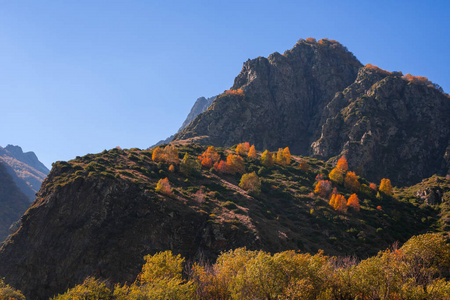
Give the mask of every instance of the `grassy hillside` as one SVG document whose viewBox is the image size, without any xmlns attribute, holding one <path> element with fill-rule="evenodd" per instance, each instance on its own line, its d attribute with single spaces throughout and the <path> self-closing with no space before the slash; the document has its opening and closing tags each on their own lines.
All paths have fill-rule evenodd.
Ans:
<svg viewBox="0 0 450 300">
<path fill-rule="evenodd" d="M 361 205 L 359 213 L 351 208 L 344 212 L 335 211 L 328 203 L 330 197 L 321 197 L 313 193 L 318 177 L 326 179 L 333 166 L 313 158 L 293 156 L 289 165 L 285 166 L 276 164 L 271 167 L 262 166 L 260 159 L 261 152 L 254 159 L 243 156 L 245 164 L 245 173 L 255 172 L 261 178 L 261 190 L 259 194 L 249 193 L 239 187 L 242 174 L 229 175 L 203 167 L 198 174 L 185 176 L 180 170 L 180 164 L 175 166 L 173 172 L 169 171 L 170 163 L 152 161 L 152 150 L 128 149 L 130 150 L 113 149 L 99 154 L 80 157 L 68 162 L 57 162 L 54 166 L 62 171 L 60 176 L 53 178 L 52 185 L 64 185 L 83 177 L 117 178 L 139 184 L 141 188 L 153 194 L 158 180 L 168 177 L 173 192 L 168 198 L 180 202 L 208 218 L 208 222 L 217 226 L 224 226 L 232 230 L 255 231 L 262 243 L 262 248 L 271 251 L 281 251 L 287 249 L 297 249 L 313 253 L 322 248 L 327 254 L 369 256 L 397 241 L 404 242 L 413 235 L 425 232 L 443 229 L 439 219 L 440 208 L 431 205 L 403 190 L 391 197 L 368 188 L 369 182 L 360 177 L 361 188 L 357 193 Z M 178 145 L 177 148 L 180 161 L 186 153 L 191 160 L 196 160 L 208 147 L 197 145 Z M 346 189 L 343 185 L 333 184 L 337 191 L 348 199 L 353 192 Z M 235 147 L 216 149 L 223 160 L 228 154 L 235 153 Z M 309 171 L 303 171 L 297 166 L 302 158 L 309 166 Z M 159 194 L 161 200 L 168 196 Z"/>
</svg>

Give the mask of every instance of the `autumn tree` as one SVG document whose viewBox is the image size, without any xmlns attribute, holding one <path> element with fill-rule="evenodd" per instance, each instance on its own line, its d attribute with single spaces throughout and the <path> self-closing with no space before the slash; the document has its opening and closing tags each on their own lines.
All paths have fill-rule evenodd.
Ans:
<svg viewBox="0 0 450 300">
<path fill-rule="evenodd" d="M 173 173 L 174 171 L 175 173 L 175 168 L 173 164 L 170 165 L 168 170 Z"/>
<path fill-rule="evenodd" d="M 259 177 L 257 176 L 255 172 L 251 172 L 253 173 L 247 173 L 243 175 L 238 186 L 245 190 L 256 194 L 259 194 L 261 190 L 261 181 Z"/>
<path fill-rule="evenodd" d="M 237 155 L 229 154 L 227 157 L 227 163 L 226 161 L 227 169 L 227 173 L 231 174 L 235 174 L 237 173 L 241 174 L 245 172 L 245 166 L 244 161 L 241 156 Z"/>
<path fill-rule="evenodd" d="M 153 150 L 152 156 L 152 160 L 156 162 L 159 162 L 163 160 L 163 151 L 159 146 L 157 147 Z"/>
<path fill-rule="evenodd" d="M 347 189 L 352 191 L 355 192 L 359 191 L 360 187 L 360 184 L 357 177 L 355 173 L 351 171 L 348 171 L 346 175 L 344 181 L 344 185 Z"/>
<path fill-rule="evenodd" d="M 330 181 L 326 180 L 320 180 L 316 185 L 314 192 L 316 194 L 322 197 L 327 197 L 330 192 L 331 192 L 332 188 L 332 184 Z"/>
<path fill-rule="evenodd" d="M 163 179 L 161 179 L 159 180 L 156 187 L 156 191 L 166 195 L 170 195 L 172 194 L 171 187 L 170 183 L 167 177 Z"/>
<path fill-rule="evenodd" d="M 342 184 L 344 179 L 344 175 L 341 169 L 337 168 L 332 169 L 328 176 L 332 181 L 338 184 Z"/>
<path fill-rule="evenodd" d="M 266 150 L 262 153 L 261 158 L 261 162 L 264 166 L 268 167 L 272 167 L 274 163 L 273 161 L 273 157 L 271 152 L 267 150 Z"/>
<path fill-rule="evenodd" d="M 256 159 L 257 158 L 256 149 L 255 151 L 255 147 L 253 144 L 249 149 L 247 156 L 250 158 Z"/>
<path fill-rule="evenodd" d="M 377 191 L 377 185 L 374 183 L 370 183 L 369 187 L 370 187 L 372 190 Z"/>
<path fill-rule="evenodd" d="M 331 199 L 330 197 L 329 205 L 333 207 L 334 210 L 345 212 L 347 209 L 347 202 L 344 196 L 339 194 L 332 194 Z"/>
<path fill-rule="evenodd" d="M 349 197 L 349 198 L 347 202 L 347 206 L 350 207 L 351 207 L 356 211 L 360 211 L 360 206 L 359 199 L 355 193 Z"/>
<path fill-rule="evenodd" d="M 214 146 L 209 146 L 205 152 L 201 155 L 198 157 L 201 162 L 202 166 L 206 167 L 207 168 L 211 168 L 218 160 L 219 162 L 220 157 L 216 150 L 215 150 Z"/>
<path fill-rule="evenodd" d="M 235 150 L 238 155 L 247 155 L 249 151 L 250 147 L 249 143 L 247 142 L 243 143 L 241 143 L 237 145 Z"/>
<path fill-rule="evenodd" d="M 290 164 L 291 156 L 290 151 L 288 147 L 287 147 L 283 149 L 281 148 L 279 148 L 277 153 L 275 162 L 283 166 L 286 166 Z"/>
<path fill-rule="evenodd" d="M 168 144 L 163 150 L 159 146 L 154 149 L 152 155 L 152 160 L 156 162 L 162 162 L 171 164 L 176 165 L 178 165 L 179 161 L 178 151 L 176 147 L 173 145 Z"/>
<path fill-rule="evenodd" d="M 336 167 L 336 168 L 340 169 L 344 174 L 348 169 L 348 164 L 347 160 L 345 156 L 342 156 L 338 161 Z"/>
<path fill-rule="evenodd" d="M 379 192 L 380 191 L 386 194 L 386 195 L 393 196 L 393 187 L 392 187 L 390 179 L 385 179 L 384 177 L 381 181 L 379 188 Z"/>
</svg>

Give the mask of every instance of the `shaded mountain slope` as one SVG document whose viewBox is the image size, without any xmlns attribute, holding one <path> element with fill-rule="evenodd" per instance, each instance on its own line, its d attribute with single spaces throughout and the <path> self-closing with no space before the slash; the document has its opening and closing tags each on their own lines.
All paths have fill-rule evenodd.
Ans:
<svg viewBox="0 0 450 300">
<path fill-rule="evenodd" d="M 317 175 L 326 176 L 331 169 L 330 165 L 319 160 L 305 158 L 312 169 L 306 173 L 298 168 L 299 157 L 293 157 L 293 162 L 288 166 L 263 167 L 258 160 L 245 158 L 245 172 L 257 172 L 262 180 L 261 193 L 257 195 L 245 192 L 238 185 L 241 175 L 229 175 L 203 168 L 198 175 L 186 176 L 176 167 L 174 172 L 169 172 L 169 164 L 152 161 L 152 151 L 135 149 L 125 150 L 113 149 L 96 155 L 90 155 L 67 162 L 56 162 L 32 206 L 22 218 L 20 228 L 0 249 L 0 277 L 5 277 L 7 283 L 21 290 L 31 299 L 45 299 L 83 281 L 89 275 L 117 282 L 133 281 L 143 263 L 143 256 L 168 249 L 192 259 L 214 259 L 222 251 L 244 246 L 250 249 L 260 249 L 275 252 L 294 248 L 315 253 L 319 248 L 332 255 L 354 254 L 363 257 L 374 254 L 397 240 L 401 242 L 438 224 L 439 212 L 428 205 L 415 204 L 386 196 L 379 196 L 367 186 L 368 182 L 361 178 L 364 187 L 358 194 L 361 200 L 361 211 L 336 212 L 328 204 L 328 199 L 319 197 L 312 193 Z M 199 145 L 178 145 L 180 160 L 185 152 L 193 161 L 207 148 Z M 173 188 L 171 196 L 154 191 L 158 181 L 167 176 Z M 338 184 L 337 190 L 348 198 L 350 192 Z M 223 158 L 235 149 L 218 149 Z"/>
<path fill-rule="evenodd" d="M 9 229 L 12 223 L 18 220 L 27 209 L 29 205 L 29 201 L 26 196 L 22 193 L 13 180 L 11 176 L 7 171 L 6 167 L 0 161 L 0 243 L 7 237 L 9 233 Z"/>
</svg>

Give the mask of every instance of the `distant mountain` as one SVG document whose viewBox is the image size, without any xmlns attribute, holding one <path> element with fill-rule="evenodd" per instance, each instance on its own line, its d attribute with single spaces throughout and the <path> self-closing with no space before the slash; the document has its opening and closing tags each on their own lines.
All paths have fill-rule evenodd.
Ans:
<svg viewBox="0 0 450 300">
<path fill-rule="evenodd" d="M 188 115 L 178 131 L 179 132 L 182 130 L 200 114 L 206 111 L 211 105 L 216 96 L 208 98 L 202 97 L 201 97 L 197 99 Z M 166 144 L 170 143 L 173 139 L 175 135 L 171 135 L 171 136 L 164 140 L 162 140 L 158 142 L 154 145 L 150 147 L 148 148 L 150 148 L 164 144 Z"/>
<path fill-rule="evenodd" d="M 9 229 L 12 223 L 18 220 L 23 214 L 29 206 L 29 200 L 21 191 L 17 186 L 8 172 L 4 165 L 0 160 L 0 244 L 9 234 Z"/>
<path fill-rule="evenodd" d="M 266 58 L 261 57 L 245 62 L 241 72 L 235 79 L 231 92 L 241 89 L 242 93 L 227 92 L 217 96 L 210 108 L 192 121 L 174 137 L 174 141 L 195 141 L 206 145 L 229 146 L 245 141 L 255 144 L 256 148 L 273 150 L 288 146 L 294 154 L 314 155 L 333 162 L 341 155 L 347 155 L 350 166 L 371 180 L 378 181 L 384 176 L 389 176 L 395 185 L 406 185 L 413 184 L 436 173 L 444 175 L 450 170 L 450 99 L 440 88 L 423 77 L 404 76 L 399 72 L 388 72 L 372 66 L 363 67 L 353 54 L 336 41 L 324 39 L 318 41 L 311 39 L 300 40 L 294 47 L 283 54 L 275 53 Z"/>
<path fill-rule="evenodd" d="M 0 147 L 0 162 L 3 162 L 14 181 L 20 189 L 28 198 L 30 203 L 33 201 L 37 192 L 38 192 L 43 181 L 49 173 L 49 171 L 45 165 L 40 162 L 34 152 L 23 152 L 20 146 L 7 145 L 6 148 Z"/>
</svg>

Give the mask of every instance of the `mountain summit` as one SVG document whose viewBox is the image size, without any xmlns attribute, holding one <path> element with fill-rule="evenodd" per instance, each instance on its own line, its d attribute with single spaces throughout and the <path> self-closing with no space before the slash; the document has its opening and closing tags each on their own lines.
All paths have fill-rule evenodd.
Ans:
<svg viewBox="0 0 450 300">
<path fill-rule="evenodd" d="M 288 146 L 294 154 L 315 155 L 334 163 L 336 156 L 347 155 L 351 167 L 371 180 L 379 180 L 388 173 L 396 185 L 413 184 L 436 173 L 447 173 L 449 168 L 450 152 L 450 124 L 447 119 L 450 114 L 450 99 L 440 88 L 423 77 L 405 76 L 399 72 L 388 72 L 371 65 L 364 67 L 346 48 L 336 41 L 325 39 L 319 41 L 309 38 L 300 41 L 291 49 L 282 54 L 274 53 L 267 58 L 261 57 L 245 62 L 241 72 L 235 79 L 233 87 L 216 98 L 210 108 L 195 119 L 174 137 L 174 141 L 189 140 L 219 146 L 230 146 L 246 140 L 255 145 L 257 149 L 272 149 Z"/>
</svg>

